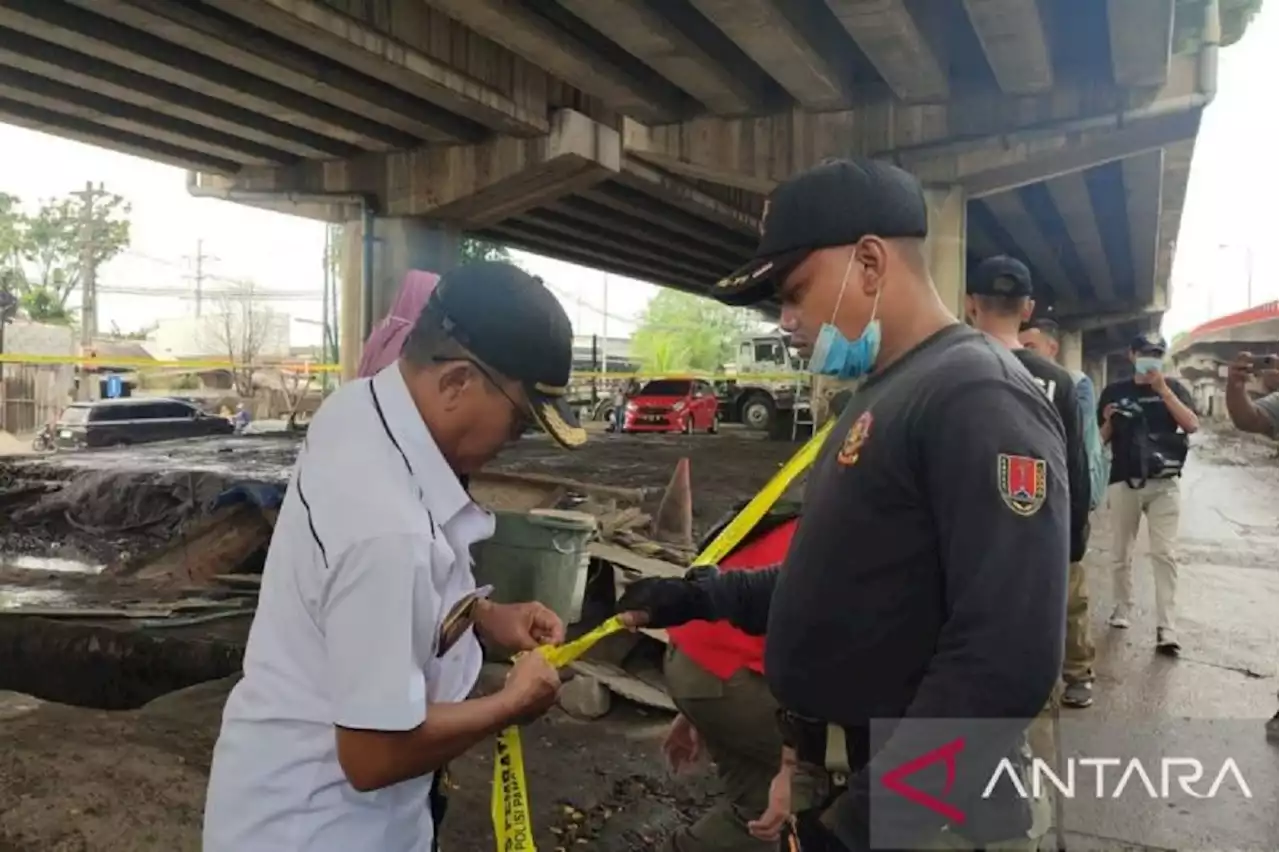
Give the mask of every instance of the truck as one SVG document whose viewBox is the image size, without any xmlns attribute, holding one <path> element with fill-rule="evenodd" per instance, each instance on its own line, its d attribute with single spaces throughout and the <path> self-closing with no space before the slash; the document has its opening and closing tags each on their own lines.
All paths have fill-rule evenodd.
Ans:
<svg viewBox="0 0 1280 852">
<path fill-rule="evenodd" d="M 794 353 L 789 335 L 780 330 L 740 337 L 737 342 L 734 360 L 712 375 L 700 374 L 695 377 L 711 382 L 717 394 L 721 422 L 741 424 L 753 430 L 765 431 L 773 440 L 797 440 L 812 434 L 813 424 L 824 422 L 832 396 L 852 386 L 852 382 L 813 376 L 808 372 L 806 361 Z M 612 422 L 616 393 L 625 380 L 574 379 L 569 397 L 582 419 Z M 636 370 L 636 365 L 623 362 L 618 364 L 628 373 Z M 819 388 L 815 403 L 813 388 Z M 589 370 L 588 366 L 574 368 Z"/>
<path fill-rule="evenodd" d="M 825 422 L 832 398 L 842 391 L 853 389 L 854 381 L 812 376 L 806 361 L 795 353 L 789 335 L 780 329 L 768 333 L 746 336 L 739 340 L 734 364 L 724 366 L 723 374 L 714 380 L 720 400 L 722 421 L 741 423 L 749 428 L 766 431 L 772 440 L 795 440 L 811 435 L 815 424 Z"/>
</svg>

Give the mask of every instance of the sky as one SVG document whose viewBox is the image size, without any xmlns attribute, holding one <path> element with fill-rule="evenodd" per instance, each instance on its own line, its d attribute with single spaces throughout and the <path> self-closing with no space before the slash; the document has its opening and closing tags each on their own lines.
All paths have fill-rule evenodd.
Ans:
<svg viewBox="0 0 1280 852">
<path fill-rule="evenodd" d="M 293 316 L 292 341 L 295 346 L 318 344 L 322 308 L 324 229 L 322 223 L 218 200 L 191 198 L 186 189 L 185 170 L 0 123 L 0 190 L 19 196 L 28 204 L 81 189 L 90 180 L 126 197 L 132 204 L 132 245 L 100 270 L 99 320 L 101 333 L 136 331 L 164 318 L 193 315 L 194 298 L 111 293 L 112 288 L 173 290 L 193 287 L 193 258 L 203 244 L 206 274 L 228 281 L 252 280 L 258 288 L 291 293 L 271 306 Z M 1172 305 L 1163 322 L 1168 336 L 1215 317 L 1280 296 L 1280 172 L 1274 153 L 1280 145 L 1280 118 L 1274 110 L 1274 79 L 1280 79 L 1280 10 L 1275 2 L 1266 4 L 1242 41 L 1221 53 L 1218 96 L 1206 111 L 1196 149 L 1173 269 Z M 657 288 L 652 284 L 517 251 L 512 253 L 529 272 L 542 276 L 560 296 L 577 334 L 627 335 Z"/>
</svg>

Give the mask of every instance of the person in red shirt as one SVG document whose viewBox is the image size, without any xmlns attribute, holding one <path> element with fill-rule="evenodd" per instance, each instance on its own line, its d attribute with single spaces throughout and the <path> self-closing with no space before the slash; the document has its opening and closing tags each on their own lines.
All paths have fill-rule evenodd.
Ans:
<svg viewBox="0 0 1280 852">
<path fill-rule="evenodd" d="M 777 844 L 756 839 L 751 834 L 748 825 L 766 810 L 769 786 L 775 774 L 782 743 L 776 720 L 777 706 L 763 677 L 764 636 L 749 636 L 726 621 L 694 621 L 668 630 L 669 644 L 664 670 L 669 691 L 679 711 L 662 746 L 669 765 L 678 772 L 691 767 L 705 755 L 713 761 L 723 789 L 717 801 L 701 818 L 666 839 L 662 852 L 772 852 Z M 750 571 L 778 565 L 784 559 L 800 516 L 795 506 L 779 506 L 718 566 L 721 571 Z M 706 537 L 709 542 L 718 528 Z"/>
</svg>

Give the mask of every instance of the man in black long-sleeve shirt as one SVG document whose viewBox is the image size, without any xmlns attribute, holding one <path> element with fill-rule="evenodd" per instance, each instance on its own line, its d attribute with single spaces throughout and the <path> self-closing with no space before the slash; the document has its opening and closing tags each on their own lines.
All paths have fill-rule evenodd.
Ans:
<svg viewBox="0 0 1280 852">
<path fill-rule="evenodd" d="M 783 825 L 787 775 L 796 764 L 828 770 L 832 793 L 821 810 L 797 814 L 796 829 L 805 851 L 920 848 L 945 836 L 956 849 L 1000 842 L 1031 847 L 1031 804 L 1004 787 L 982 794 L 999 759 L 1025 756 L 1025 727 L 1048 700 L 1061 666 L 1069 540 L 1069 505 L 1063 424 L 1032 379 L 1008 351 L 955 321 L 929 279 L 925 249 L 927 210 L 919 183 L 897 168 L 870 160 L 825 163 L 780 185 L 770 198 L 755 261 L 717 286 L 718 298 L 742 305 L 773 296 L 782 304 L 782 324 L 816 372 L 866 380 L 847 405 L 810 473 L 801 524 L 781 570 L 722 574 L 697 569 L 688 580 L 646 580 L 632 585 L 620 603 L 632 624 L 669 625 L 695 619 L 726 619 L 752 633 L 767 628 L 765 675 L 781 707 L 785 748 L 775 803 L 756 825 L 762 836 Z M 963 739 L 962 753 L 947 760 L 954 786 L 934 770 L 891 785 L 885 775 Z M 904 785 L 959 807 L 963 813 L 923 806 L 902 792 Z"/>
<path fill-rule="evenodd" d="M 1083 561 L 1088 546 L 1091 485 L 1088 457 L 1082 433 L 1082 422 L 1074 380 L 1069 372 L 1057 364 L 1021 345 L 1018 334 L 1022 324 L 1030 319 L 1035 308 L 1034 291 L 1029 268 L 1019 260 L 1004 255 L 985 259 L 967 278 L 966 308 L 973 325 L 1010 350 L 1028 371 L 1061 417 L 1065 432 L 1068 482 L 1070 501 L 1070 555 L 1064 671 L 1065 688 L 1061 697 L 1062 704 L 1070 707 L 1083 708 L 1092 705 L 1093 647 L 1089 636 L 1088 607 Z"/>
</svg>

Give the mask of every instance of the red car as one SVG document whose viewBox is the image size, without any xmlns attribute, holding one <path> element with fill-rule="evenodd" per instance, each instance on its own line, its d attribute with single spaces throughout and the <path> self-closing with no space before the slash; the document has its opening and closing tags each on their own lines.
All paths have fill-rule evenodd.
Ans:
<svg viewBox="0 0 1280 852">
<path fill-rule="evenodd" d="M 623 433 L 640 432 L 683 432 L 689 435 L 696 431 L 717 432 L 719 424 L 719 402 L 710 383 L 697 379 L 668 379 L 652 379 L 626 402 L 622 425 Z"/>
</svg>

